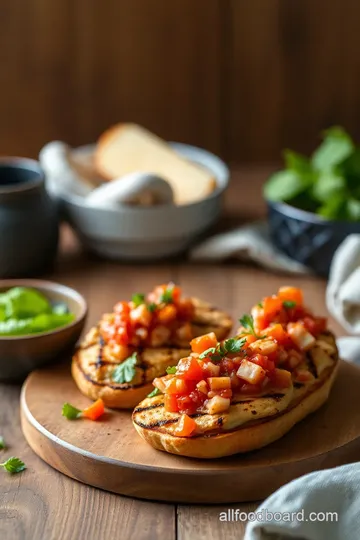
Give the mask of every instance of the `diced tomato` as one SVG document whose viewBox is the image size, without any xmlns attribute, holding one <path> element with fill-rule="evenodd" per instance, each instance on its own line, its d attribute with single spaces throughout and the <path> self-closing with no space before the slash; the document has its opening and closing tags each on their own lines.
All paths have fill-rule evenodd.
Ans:
<svg viewBox="0 0 360 540">
<path fill-rule="evenodd" d="M 324 317 L 315 317 L 305 316 L 303 319 L 303 323 L 305 327 L 312 335 L 316 336 L 321 333 L 325 331 L 327 326 L 327 319 Z"/>
<path fill-rule="evenodd" d="M 294 372 L 294 377 L 295 381 L 305 383 L 314 380 L 314 376 L 309 370 L 303 369 L 299 369 Z"/>
<path fill-rule="evenodd" d="M 204 378 L 203 370 L 195 358 L 190 356 L 180 360 L 177 366 L 177 375 L 185 379 L 190 380 L 198 381 Z"/>
<path fill-rule="evenodd" d="M 281 311 L 283 307 L 282 299 L 276 296 L 270 296 L 272 297 L 268 297 L 264 298 L 263 303 L 264 316 L 270 319 L 270 320 L 274 320 L 274 319 Z"/>
<path fill-rule="evenodd" d="M 187 437 L 189 436 L 193 433 L 196 428 L 196 424 L 195 420 L 191 418 L 186 414 L 182 414 L 178 424 L 175 430 L 176 437 L 177 436 Z"/>
<path fill-rule="evenodd" d="M 220 368 L 220 374 L 223 375 L 229 375 L 235 370 L 236 366 L 236 365 L 233 360 L 234 359 L 225 358 L 221 361 Z"/>
<path fill-rule="evenodd" d="M 198 408 L 201 407 L 207 398 L 207 395 L 203 393 L 197 389 L 194 390 L 187 395 L 177 397 L 177 401 L 178 411 L 183 413 L 190 414 L 195 413 Z"/>
<path fill-rule="evenodd" d="M 82 415 L 85 417 L 90 419 L 94 421 L 99 419 L 104 413 L 105 411 L 104 404 L 103 400 L 100 398 L 87 408 L 82 411 Z"/>
<path fill-rule="evenodd" d="M 261 393 L 263 389 L 262 388 L 261 384 L 257 385 L 255 384 L 251 384 L 244 382 L 237 392 L 244 395 L 257 395 Z"/>
<path fill-rule="evenodd" d="M 251 313 L 254 322 L 254 326 L 258 332 L 262 330 L 269 324 L 267 316 L 265 316 L 264 311 L 264 309 L 258 305 L 257 305 L 252 308 Z"/>
<path fill-rule="evenodd" d="M 245 349 L 251 344 L 257 340 L 257 339 L 254 335 L 250 334 L 245 336 L 244 337 L 246 341 L 243 346 L 243 349 Z"/>
<path fill-rule="evenodd" d="M 178 319 L 183 320 L 192 320 L 195 309 L 193 303 L 190 299 L 184 299 L 179 302 L 176 307 L 177 307 Z"/>
<path fill-rule="evenodd" d="M 278 292 L 278 295 L 282 302 L 283 301 L 288 301 L 295 302 L 297 306 L 298 305 L 303 305 L 303 293 L 301 289 L 294 287 L 288 286 L 284 286 L 286 287 L 281 287 Z"/>
<path fill-rule="evenodd" d="M 162 309 L 158 310 L 157 314 L 157 318 L 160 324 L 168 324 L 175 320 L 177 315 L 177 310 L 175 305 L 173 304 L 166 304 Z"/>
<path fill-rule="evenodd" d="M 169 394 L 183 394 L 190 393 L 195 388 L 196 382 L 187 380 L 176 377 L 174 377 L 165 383 L 164 393 Z"/>
<path fill-rule="evenodd" d="M 177 396 L 173 394 L 165 394 L 164 399 L 165 410 L 168 412 L 178 412 L 178 403 Z"/>
<path fill-rule="evenodd" d="M 273 370 L 275 367 L 274 362 L 268 359 L 268 357 L 260 354 L 256 354 L 256 355 L 249 357 L 249 361 L 254 363 L 262 367 L 263 369 L 268 370 Z"/>
<path fill-rule="evenodd" d="M 291 341 L 287 333 L 281 324 L 275 324 L 266 329 L 266 335 L 274 340 L 281 345 L 287 345 L 292 342 Z"/>
<path fill-rule="evenodd" d="M 219 364 L 215 364 L 210 361 L 203 363 L 202 368 L 203 378 L 214 377 L 218 377 L 220 374 L 220 369 L 221 369 Z"/>
<path fill-rule="evenodd" d="M 269 377 L 271 382 L 271 386 L 275 388 L 287 388 L 291 386 L 292 382 L 291 374 L 288 370 L 280 369 L 276 368 L 272 373 L 269 373 Z"/>
<path fill-rule="evenodd" d="M 193 339 L 190 343 L 191 348 L 193 352 L 201 354 L 205 351 L 210 348 L 216 347 L 218 342 L 217 338 L 214 332 L 210 332 L 210 333 L 204 335 Z"/>
<path fill-rule="evenodd" d="M 314 336 L 305 329 L 304 325 L 300 321 L 295 323 L 289 323 L 287 326 L 287 330 L 292 341 L 300 350 L 304 351 L 308 350 L 315 344 L 315 340 Z"/>
<path fill-rule="evenodd" d="M 130 311 L 130 307 L 128 303 L 129 302 L 121 301 L 123 302 L 118 302 L 114 307 L 114 311 L 115 313 L 119 313 L 127 315 L 129 315 Z"/>
<path fill-rule="evenodd" d="M 131 332 L 128 325 L 124 326 L 121 326 L 116 329 L 116 333 L 114 337 L 115 342 L 120 345 L 126 345 L 130 342 L 131 336 Z"/>
</svg>

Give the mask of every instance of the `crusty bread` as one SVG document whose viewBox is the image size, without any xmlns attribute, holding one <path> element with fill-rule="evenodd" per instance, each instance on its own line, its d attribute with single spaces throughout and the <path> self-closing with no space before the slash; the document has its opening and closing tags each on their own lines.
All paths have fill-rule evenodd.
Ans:
<svg viewBox="0 0 360 540">
<path fill-rule="evenodd" d="M 278 415 L 256 421 L 249 425 L 245 425 L 231 431 L 211 436 L 207 435 L 195 437 L 180 437 L 171 435 L 158 429 L 152 429 L 144 428 L 136 422 L 136 408 L 133 414 L 133 423 L 137 431 L 142 438 L 156 449 L 183 456 L 207 459 L 229 456 L 234 454 L 247 452 L 264 447 L 285 435 L 291 428 L 325 403 L 335 379 L 338 366 L 338 361 L 332 368 L 327 370 L 326 376 L 322 377 L 321 383 L 315 388 L 310 388 L 308 393 L 301 398 L 299 402 L 283 411 Z"/>
<path fill-rule="evenodd" d="M 142 127 L 135 124 L 117 124 L 103 133 L 100 137 L 95 150 L 94 161 L 97 171 L 104 179 L 111 180 L 136 171 L 156 174 L 168 181 L 174 191 L 174 199 L 176 204 L 188 204 L 202 199 L 208 196 L 216 187 L 216 181 L 208 171 L 178 155 L 166 142 Z"/>
</svg>

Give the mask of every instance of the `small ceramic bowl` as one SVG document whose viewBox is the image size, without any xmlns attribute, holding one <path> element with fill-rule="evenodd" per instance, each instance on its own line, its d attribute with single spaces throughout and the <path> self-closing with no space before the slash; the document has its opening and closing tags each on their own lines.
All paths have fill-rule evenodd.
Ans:
<svg viewBox="0 0 360 540">
<path fill-rule="evenodd" d="M 149 207 L 124 206 L 120 208 L 110 209 L 93 208 L 86 205 L 80 196 L 70 194 L 61 197 L 62 208 L 66 217 L 88 249 L 106 258 L 128 260 L 152 260 L 172 256 L 185 251 L 212 225 L 217 221 L 221 211 L 222 196 L 228 184 L 229 178 L 229 171 L 224 162 L 214 155 L 200 148 L 178 143 L 169 143 L 179 154 L 210 171 L 215 179 L 217 188 L 207 197 L 195 203 L 177 206 L 166 204 Z M 75 150 L 72 154 L 73 160 L 80 156 L 83 161 L 87 157 L 91 163 L 94 146 L 87 146 Z"/>
<path fill-rule="evenodd" d="M 59 284 L 41 280 L 0 280 L 0 292 L 4 292 L 10 288 L 19 286 L 31 287 L 40 291 L 52 302 L 64 302 L 75 316 L 75 320 L 69 325 L 47 332 L 26 336 L 20 336 L 0 337 L 0 382 L 10 382 L 22 380 L 33 370 L 56 360 L 63 354 L 70 353 L 80 336 L 84 326 L 87 314 L 87 305 L 85 299 L 73 289 Z"/>
<path fill-rule="evenodd" d="M 317 215 L 289 205 L 285 203 L 267 201 L 270 235 L 275 246 L 283 253 L 306 266 L 318 275 L 327 276 L 329 272 L 332 259 L 337 248 L 349 234 L 360 233 L 360 223 L 327 220 Z"/>
</svg>

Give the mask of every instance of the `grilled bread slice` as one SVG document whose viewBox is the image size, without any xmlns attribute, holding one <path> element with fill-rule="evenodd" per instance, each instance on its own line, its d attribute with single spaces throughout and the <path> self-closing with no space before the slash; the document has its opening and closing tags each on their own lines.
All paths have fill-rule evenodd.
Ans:
<svg viewBox="0 0 360 540">
<path fill-rule="evenodd" d="M 189 415 L 196 421 L 196 431 L 189 437 L 176 436 L 176 428 L 181 417 L 179 413 L 166 412 L 164 408 L 164 395 L 144 399 L 133 411 L 133 423 L 140 436 L 156 449 L 183 456 L 201 458 L 216 458 L 250 451 L 267 445 L 283 436 L 297 423 L 316 410 L 326 401 L 335 378 L 338 365 L 338 355 L 334 336 L 328 332 L 319 337 L 315 346 L 306 356 L 304 366 L 314 374 L 314 380 L 304 383 L 295 381 L 290 388 L 274 393 L 234 400 L 228 412 L 219 414 L 210 414 L 205 411 Z"/>
<path fill-rule="evenodd" d="M 114 355 L 111 348 L 101 338 L 98 328 L 94 327 L 89 332 L 73 357 L 72 364 L 72 375 L 78 387 L 83 394 L 95 400 L 101 397 L 108 408 L 134 408 L 147 394 L 153 390 L 152 382 L 154 378 L 164 375 L 167 367 L 176 365 L 180 359 L 189 354 L 190 350 L 189 342 L 179 337 L 172 342 L 163 347 L 148 347 L 137 350 L 137 358 L 135 368 L 135 375 L 131 383 L 114 383 L 113 378 L 114 370 L 122 361 Z M 214 332 L 219 340 L 226 339 L 234 323 L 229 315 L 205 302 L 196 298 L 191 298 L 195 309 L 193 318 L 191 322 L 193 338 L 209 331 Z"/>
</svg>

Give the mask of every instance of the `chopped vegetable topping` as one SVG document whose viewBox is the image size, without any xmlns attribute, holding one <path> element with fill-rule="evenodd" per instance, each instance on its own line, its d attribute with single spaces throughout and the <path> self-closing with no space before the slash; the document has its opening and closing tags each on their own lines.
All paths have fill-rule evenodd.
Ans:
<svg viewBox="0 0 360 540">
<path fill-rule="evenodd" d="M 305 383 L 313 380 L 313 376 L 306 367 L 306 352 L 311 348 L 311 355 L 315 352 L 314 344 L 319 343 L 316 339 L 326 328 L 326 318 L 313 316 L 309 310 L 304 307 L 302 291 L 294 287 L 282 287 L 276 295 L 267 297 L 253 307 L 250 315 L 245 315 L 240 319 L 241 325 L 237 335 L 220 343 L 212 332 L 191 340 L 191 352 L 189 356 L 181 359 L 176 366 L 168 368 L 165 376 L 154 379 L 155 390 L 148 397 L 164 394 L 165 411 L 181 413 L 178 436 L 191 436 L 193 424 L 190 416 L 198 412 L 214 414 L 220 414 L 227 411 L 234 400 L 241 400 L 242 396 L 260 396 L 290 388 L 294 381 Z"/>
<path fill-rule="evenodd" d="M 135 351 L 131 356 L 121 363 L 115 367 L 112 376 L 113 381 L 120 384 L 125 383 L 130 383 L 133 379 L 136 373 L 136 369 L 135 368 L 137 360 L 137 354 Z"/>
<path fill-rule="evenodd" d="M 189 342 L 192 338 L 192 329 L 190 322 L 194 313 L 194 307 L 191 299 L 181 299 L 181 288 L 171 283 L 167 285 L 160 285 L 147 295 L 140 293 L 133 294 L 131 302 L 118 302 L 114 307 L 114 313 L 104 315 L 100 323 L 100 333 L 105 343 L 115 350 L 120 346 L 125 347 L 159 347 L 168 345 L 175 342 Z"/>
<path fill-rule="evenodd" d="M 15 457 L 10 457 L 8 460 L 3 463 L 0 463 L 0 467 L 3 467 L 7 472 L 11 474 L 15 474 L 20 472 L 27 468 L 26 467 L 25 465 L 19 458 Z"/>
<path fill-rule="evenodd" d="M 62 410 L 62 415 L 70 420 L 74 420 L 83 417 L 93 420 L 97 420 L 103 415 L 105 411 L 104 404 L 101 398 L 100 398 L 88 407 L 82 410 L 76 408 L 68 403 L 64 403 Z"/>
</svg>

